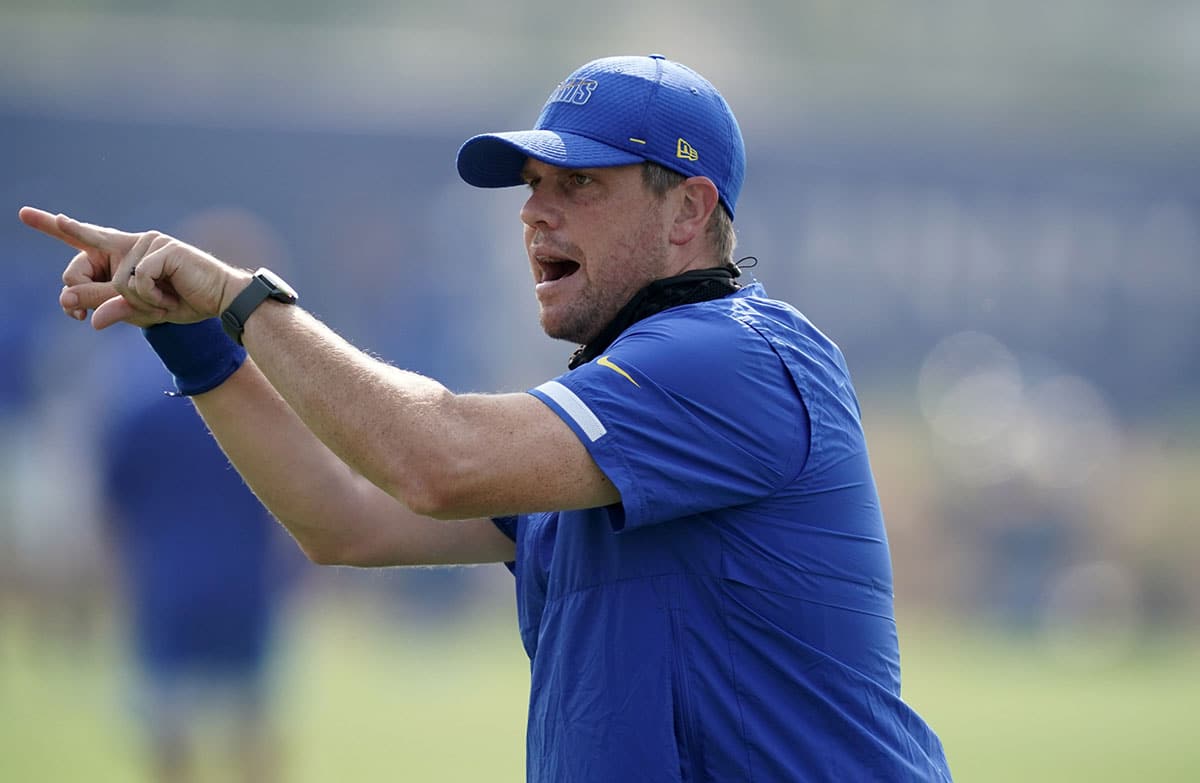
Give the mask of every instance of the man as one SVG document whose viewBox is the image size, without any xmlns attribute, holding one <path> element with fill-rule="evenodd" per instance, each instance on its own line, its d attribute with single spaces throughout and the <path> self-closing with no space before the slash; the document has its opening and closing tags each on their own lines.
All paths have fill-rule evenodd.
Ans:
<svg viewBox="0 0 1200 783">
<path fill-rule="evenodd" d="M 520 631 L 532 665 L 526 764 L 531 781 L 944 781 L 950 776 L 938 738 L 901 700 L 889 552 L 852 386 L 839 349 L 789 305 L 768 299 L 761 285 L 736 285 L 731 224 L 744 174 L 744 144 L 732 111 L 712 85 L 688 68 L 656 56 L 604 58 L 584 65 L 553 90 L 533 131 L 474 136 L 458 152 L 458 170 L 468 183 L 489 188 L 527 183 L 529 195 L 521 214 L 542 324 L 548 335 L 581 343 L 567 373 L 524 394 L 454 395 L 435 381 L 385 365 L 359 352 L 299 307 L 285 283 L 263 269 L 255 276 L 157 232 L 125 233 L 26 208 L 22 220 L 80 250 L 65 272 L 60 304 L 69 315 L 102 328 L 122 320 L 140 327 L 247 481 L 315 562 L 366 565 L 509 562 L 516 578 Z"/>
</svg>

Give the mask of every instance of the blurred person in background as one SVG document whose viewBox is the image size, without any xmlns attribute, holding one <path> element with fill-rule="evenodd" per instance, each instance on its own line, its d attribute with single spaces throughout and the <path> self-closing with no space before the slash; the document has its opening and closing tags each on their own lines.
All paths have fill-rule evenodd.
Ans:
<svg viewBox="0 0 1200 783">
<path fill-rule="evenodd" d="M 790 305 L 768 298 L 761 284 L 739 285 L 732 222 L 746 166 L 741 132 L 725 100 L 707 80 L 685 66 L 656 56 L 604 58 L 583 66 L 554 88 L 533 130 L 475 136 L 459 149 L 458 171 L 466 182 L 480 187 L 529 186 L 521 217 L 543 328 L 550 337 L 581 343 L 564 374 L 524 394 L 456 395 L 432 379 L 397 369 L 358 351 L 301 308 L 291 287 L 266 268 L 252 274 L 158 232 L 125 233 L 26 208 L 22 220 L 80 250 L 64 272 L 63 310 L 100 328 L 122 321 L 144 327 L 147 338 L 246 479 L 313 561 L 367 566 L 504 562 L 515 572 L 520 633 L 532 663 L 526 770 L 529 781 L 672 780 L 949 781 L 948 766 L 938 737 L 902 700 L 889 549 L 853 388 L 840 350 Z"/>
<path fill-rule="evenodd" d="M 129 612 L 129 628 L 138 679 L 133 698 L 149 749 L 155 781 L 191 781 L 214 767 L 247 782 L 282 780 L 280 749 L 272 714 L 270 694 L 272 641 L 295 564 L 278 525 L 238 475 L 189 404 L 158 392 L 167 380 L 161 368 L 119 353 L 124 345 L 111 346 L 100 381 L 115 397 L 100 435 L 101 490 L 107 512 L 109 536 Z M 266 259 L 278 267 L 287 263 L 281 243 L 266 223 L 245 209 L 216 207 L 189 214 L 177 230 L 227 260 Z M 222 753 L 210 754 L 214 739 L 224 746 Z"/>
<path fill-rule="evenodd" d="M 280 780 L 279 749 L 269 701 L 271 643 L 285 583 L 277 526 L 228 461 L 199 418 L 185 402 L 154 391 L 155 384 L 142 373 L 143 392 L 131 391 L 114 406 L 99 452 L 104 459 L 102 486 L 116 568 L 127 600 L 132 644 L 138 678 L 134 698 L 151 756 L 155 781 L 190 781 L 213 761 L 246 782 Z M 210 730 L 219 732 L 228 750 L 217 759 L 205 758 Z"/>
</svg>

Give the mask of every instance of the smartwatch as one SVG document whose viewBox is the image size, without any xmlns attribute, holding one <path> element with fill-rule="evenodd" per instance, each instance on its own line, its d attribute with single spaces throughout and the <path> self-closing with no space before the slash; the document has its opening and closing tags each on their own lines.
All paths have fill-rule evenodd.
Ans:
<svg viewBox="0 0 1200 783">
<path fill-rule="evenodd" d="M 265 268 L 259 268 L 246 288 L 236 296 L 227 309 L 221 313 L 220 320 L 225 333 L 241 346 L 245 324 L 250 315 L 268 298 L 287 304 L 295 304 L 299 298 L 295 290 L 276 274 Z"/>
</svg>

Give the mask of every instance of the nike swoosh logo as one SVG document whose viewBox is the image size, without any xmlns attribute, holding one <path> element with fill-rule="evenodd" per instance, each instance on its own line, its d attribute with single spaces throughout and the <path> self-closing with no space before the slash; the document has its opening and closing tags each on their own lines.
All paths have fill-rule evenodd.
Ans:
<svg viewBox="0 0 1200 783">
<path fill-rule="evenodd" d="M 611 362 L 607 355 L 606 355 L 597 359 L 597 364 L 613 370 L 631 382 L 636 387 L 640 388 L 639 384 L 623 369 Z"/>
</svg>

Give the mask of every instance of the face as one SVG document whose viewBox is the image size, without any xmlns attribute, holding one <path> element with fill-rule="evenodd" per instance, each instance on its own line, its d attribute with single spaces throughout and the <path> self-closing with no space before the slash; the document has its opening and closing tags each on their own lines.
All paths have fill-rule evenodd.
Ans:
<svg viewBox="0 0 1200 783">
<path fill-rule="evenodd" d="M 671 274 L 668 268 L 668 228 L 664 203 L 642 183 L 641 165 L 588 169 L 564 169 L 530 159 L 522 172 L 531 191 L 521 213 L 543 329 L 550 337 L 584 343 L 594 338 L 632 296 L 651 281 Z"/>
</svg>

